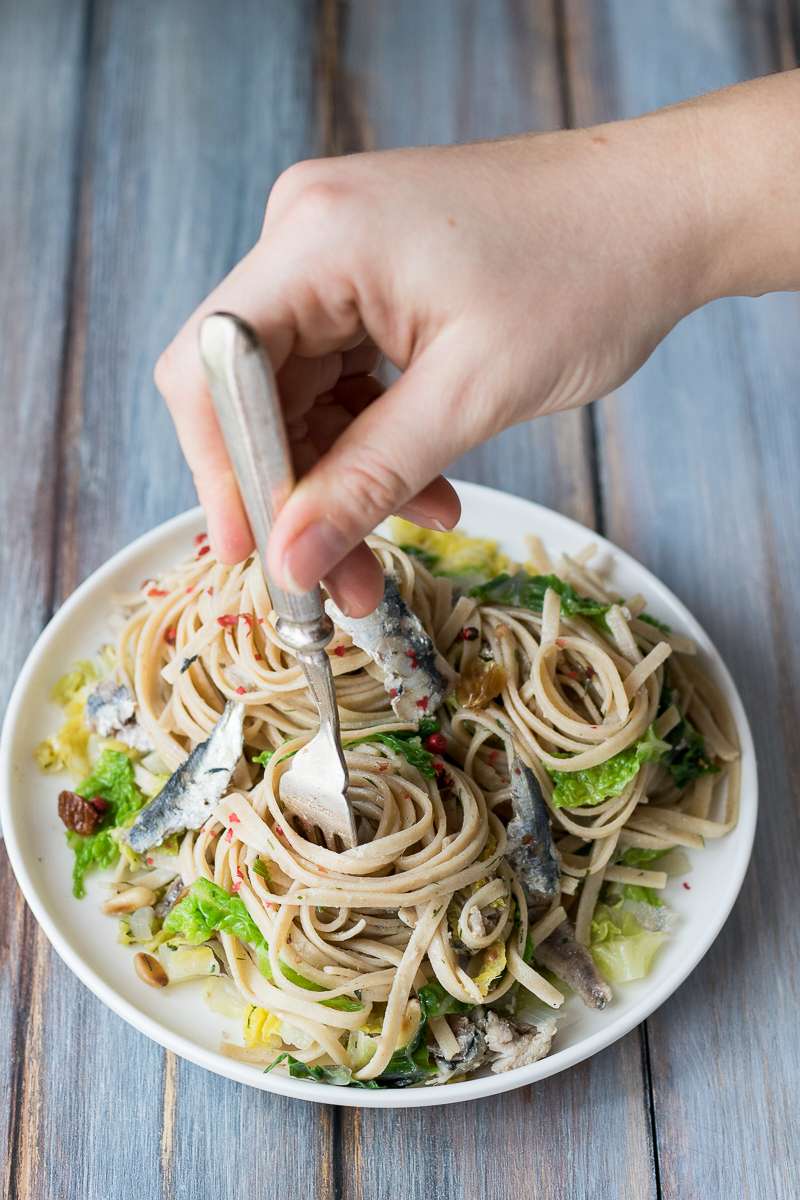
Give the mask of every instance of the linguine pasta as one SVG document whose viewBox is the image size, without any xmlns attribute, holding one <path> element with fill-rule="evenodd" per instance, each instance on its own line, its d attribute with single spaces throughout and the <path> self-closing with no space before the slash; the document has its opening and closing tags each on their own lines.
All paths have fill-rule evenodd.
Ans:
<svg viewBox="0 0 800 1200">
<path fill-rule="evenodd" d="M 395 717 L 379 666 L 339 628 L 328 650 L 334 672 L 359 845 L 340 854 L 327 848 L 280 807 L 280 780 L 293 754 L 316 730 L 316 712 L 292 652 L 280 642 L 259 562 L 255 558 L 231 568 L 216 562 L 202 536 L 192 556 L 120 603 L 126 616 L 117 641 L 114 677 L 130 691 L 150 752 L 127 752 L 144 799 L 213 729 L 227 700 L 244 705 L 244 750 L 223 797 L 201 828 L 184 832 L 170 855 L 157 846 L 144 859 L 125 851 L 123 829 L 112 894 L 143 887 L 154 899 L 122 920 L 141 954 L 169 962 L 195 955 L 197 974 L 209 976 L 220 1011 L 242 1013 L 245 1044 L 225 1042 L 226 1053 L 297 1074 L 367 1087 L 447 1081 L 490 1064 L 497 1070 L 531 1061 L 549 1049 L 566 982 L 581 994 L 611 995 L 602 971 L 615 982 L 614 949 L 627 938 L 644 936 L 650 958 L 670 930 L 669 909 L 660 902 L 676 847 L 696 847 L 733 829 L 738 813 L 738 742 L 731 716 L 686 639 L 668 632 L 646 615 L 641 597 L 620 600 L 586 554 L 552 566 L 537 542 L 526 570 L 473 584 L 437 571 L 437 555 L 372 537 L 369 544 L 453 672 L 453 691 L 438 714 L 428 714 L 421 731 Z M 509 848 L 509 823 L 515 811 L 514 773 L 532 771 L 532 786 L 547 808 L 559 882 L 549 895 L 533 893 Z M 585 977 L 578 980 L 556 971 L 559 930 L 578 948 Z M 121 753 L 118 741 L 94 748 Z"/>
</svg>

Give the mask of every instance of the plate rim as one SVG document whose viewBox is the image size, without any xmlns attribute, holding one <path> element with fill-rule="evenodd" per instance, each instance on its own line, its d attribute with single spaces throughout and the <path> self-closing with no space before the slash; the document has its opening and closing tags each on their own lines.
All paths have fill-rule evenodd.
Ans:
<svg viewBox="0 0 800 1200">
<path fill-rule="evenodd" d="M 316 1103 L 373 1108 L 409 1108 L 458 1103 L 499 1094 L 542 1080 L 569 1068 L 607 1048 L 645 1020 L 681 986 L 706 955 L 737 901 L 751 858 L 758 811 L 758 779 L 755 749 L 747 714 L 735 682 L 714 643 L 687 607 L 666 585 L 632 555 L 578 521 L 523 496 L 484 485 L 453 479 L 452 483 L 461 497 L 472 494 L 476 501 L 509 497 L 525 503 L 531 511 L 531 528 L 539 515 L 558 522 L 599 545 L 598 549 L 647 577 L 649 597 L 659 595 L 677 607 L 689 632 L 711 658 L 716 675 L 731 700 L 742 749 L 742 789 L 748 800 L 741 808 L 737 830 L 740 840 L 735 861 L 730 862 L 731 894 L 721 913 L 696 940 L 688 960 L 628 1009 L 599 1030 L 529 1066 L 453 1084 L 398 1090 L 366 1090 L 345 1088 L 273 1074 L 268 1077 L 244 1063 L 205 1048 L 160 1024 L 111 987 L 82 959 L 52 920 L 29 872 L 17 837 L 11 796 L 16 787 L 11 749 L 17 724 L 23 718 L 27 689 L 49 644 L 86 597 L 150 545 L 191 528 L 204 518 L 198 505 L 159 524 L 128 543 L 88 575 L 54 613 L 28 653 L 9 698 L 0 739 L 0 818 L 12 869 L 23 896 L 54 950 L 81 982 L 114 1013 L 162 1047 L 218 1075 L 264 1091 Z"/>
</svg>

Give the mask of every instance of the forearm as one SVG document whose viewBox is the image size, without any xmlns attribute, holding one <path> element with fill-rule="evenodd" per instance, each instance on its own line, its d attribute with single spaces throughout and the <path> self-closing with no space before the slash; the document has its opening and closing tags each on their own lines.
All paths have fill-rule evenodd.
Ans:
<svg viewBox="0 0 800 1200">
<path fill-rule="evenodd" d="M 631 261 L 638 261 L 636 292 L 658 293 L 663 312 L 672 309 L 675 319 L 710 301 L 728 295 L 758 295 L 772 291 L 800 289 L 800 69 L 743 83 L 632 119 L 574 131 L 577 151 L 568 156 L 568 167 L 584 180 L 585 202 L 604 213 L 610 240 L 627 239 Z M 563 150 L 563 135 L 544 135 Z M 531 143 L 530 155 L 537 164 L 537 148 Z M 580 212 L 581 200 L 575 200 L 572 211 Z"/>
<path fill-rule="evenodd" d="M 292 427 L 302 479 L 278 517 L 270 542 L 270 569 L 284 587 L 306 589 L 322 578 L 355 616 L 370 610 L 383 584 L 375 559 L 359 539 L 392 511 L 441 529 L 455 524 L 459 504 L 443 480 L 431 483 L 453 458 L 516 422 L 597 399 L 625 382 L 683 316 L 718 296 L 800 288 L 800 70 L 728 89 L 638 118 L 589 128 L 462 146 L 389 151 L 298 164 L 272 190 L 260 242 L 197 311 L 158 365 L 157 382 L 167 398 L 208 514 L 210 533 L 224 561 L 246 556 L 253 544 L 204 383 L 197 350 L 199 320 L 213 308 L 236 312 L 251 323 L 269 352 Z M 403 372 L 385 394 L 370 374 L 376 346 Z"/>
<path fill-rule="evenodd" d="M 709 298 L 727 295 L 760 295 L 769 291 L 800 290 L 800 69 L 735 86 L 691 102 L 697 121 L 697 147 L 701 183 L 706 199 L 709 227 L 714 248 L 708 280 Z"/>
</svg>

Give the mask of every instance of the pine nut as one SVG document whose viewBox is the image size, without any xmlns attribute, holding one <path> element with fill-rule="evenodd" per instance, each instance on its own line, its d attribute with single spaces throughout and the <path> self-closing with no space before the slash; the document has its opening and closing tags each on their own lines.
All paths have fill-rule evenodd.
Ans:
<svg viewBox="0 0 800 1200">
<path fill-rule="evenodd" d="M 162 988 L 168 984 L 168 976 L 160 962 L 152 955 L 142 952 L 135 954 L 134 967 L 139 978 L 145 983 L 154 988 Z"/>
<path fill-rule="evenodd" d="M 113 915 L 130 913 L 142 907 L 154 905 L 156 897 L 153 890 L 143 885 L 139 885 L 127 889 L 110 898 L 103 906 L 103 910 L 106 914 Z"/>
</svg>

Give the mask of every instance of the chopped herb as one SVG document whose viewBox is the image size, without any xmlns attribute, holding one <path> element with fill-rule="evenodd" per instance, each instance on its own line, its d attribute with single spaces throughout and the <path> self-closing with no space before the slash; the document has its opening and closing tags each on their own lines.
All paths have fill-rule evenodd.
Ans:
<svg viewBox="0 0 800 1200">
<path fill-rule="evenodd" d="M 720 769 L 707 755 L 704 738 L 685 717 L 666 738 L 674 747 L 666 759 L 665 763 L 677 786 L 682 789 L 696 779 L 704 775 L 718 773 Z"/>
<path fill-rule="evenodd" d="M 199 655 L 193 655 L 193 656 L 185 658 L 182 663 L 180 669 L 181 674 L 186 672 L 190 668 L 192 664 L 198 660 Z"/>
</svg>

